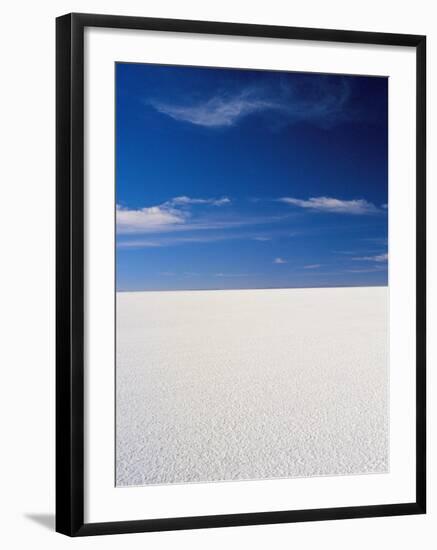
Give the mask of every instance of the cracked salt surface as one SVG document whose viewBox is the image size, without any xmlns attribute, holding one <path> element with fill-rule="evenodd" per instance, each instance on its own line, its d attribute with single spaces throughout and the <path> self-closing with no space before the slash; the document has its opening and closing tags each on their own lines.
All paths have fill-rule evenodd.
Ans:
<svg viewBox="0 0 437 550">
<path fill-rule="evenodd" d="M 116 486 L 356 474 L 388 472 L 388 336 L 387 332 L 388 288 L 365 288 L 242 290 L 117 293 L 116 407 Z"/>
</svg>

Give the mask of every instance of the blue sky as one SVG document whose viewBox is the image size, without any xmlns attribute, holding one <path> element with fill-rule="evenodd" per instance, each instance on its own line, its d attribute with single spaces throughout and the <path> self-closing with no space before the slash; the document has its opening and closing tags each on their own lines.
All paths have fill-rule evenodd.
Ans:
<svg viewBox="0 0 437 550">
<path fill-rule="evenodd" d="M 385 78 L 117 63 L 116 68 L 116 275 L 118 290 L 147 290 L 354 286 L 387 285 L 388 150 L 387 103 L 388 82 Z"/>
</svg>

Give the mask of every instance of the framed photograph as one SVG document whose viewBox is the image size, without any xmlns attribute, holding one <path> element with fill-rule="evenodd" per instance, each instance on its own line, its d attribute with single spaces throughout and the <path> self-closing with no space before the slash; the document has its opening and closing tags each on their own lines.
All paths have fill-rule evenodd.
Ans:
<svg viewBox="0 0 437 550">
<path fill-rule="evenodd" d="M 413 514 L 425 513 L 425 36 L 82 14 L 68 14 L 57 19 L 57 531 L 74 536 Z"/>
</svg>

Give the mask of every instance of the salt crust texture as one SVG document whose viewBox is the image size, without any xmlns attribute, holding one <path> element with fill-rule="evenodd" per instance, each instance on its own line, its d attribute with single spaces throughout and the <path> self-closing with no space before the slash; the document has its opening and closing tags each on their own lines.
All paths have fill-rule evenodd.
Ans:
<svg viewBox="0 0 437 550">
<path fill-rule="evenodd" d="M 388 471 L 388 335 L 387 330 L 388 288 L 365 288 L 244 290 L 117 293 L 116 405 L 116 486 L 312 476 L 380 473 Z"/>
</svg>

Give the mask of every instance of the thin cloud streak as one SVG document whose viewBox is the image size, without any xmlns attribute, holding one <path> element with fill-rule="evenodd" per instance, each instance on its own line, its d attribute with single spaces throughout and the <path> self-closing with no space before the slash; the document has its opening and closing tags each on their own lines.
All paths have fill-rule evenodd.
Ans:
<svg viewBox="0 0 437 550">
<path fill-rule="evenodd" d="M 241 273 L 226 273 L 220 272 L 214 274 L 214 277 L 225 278 L 232 278 L 245 277 L 252 276 L 255 274 Z"/>
<path fill-rule="evenodd" d="M 225 215 L 211 214 L 211 208 L 219 207 L 220 211 L 225 207 L 233 203 L 228 197 L 204 199 L 181 196 L 170 199 L 162 204 L 135 209 L 130 209 L 120 205 L 116 205 L 116 224 L 117 236 L 124 236 L 146 234 L 155 234 L 207 231 L 215 230 L 220 231 L 235 228 L 241 228 L 251 226 L 274 224 L 285 219 L 289 219 L 290 215 L 282 215 L 257 216 L 245 214 L 238 215 L 234 212 L 226 210 Z M 162 240 L 157 245 L 156 240 L 144 239 L 140 242 L 121 241 L 121 247 L 138 246 L 165 246 L 173 243 Z M 271 237 L 254 232 L 246 238 L 254 238 L 258 240 L 266 240 Z M 213 238 L 204 240 L 220 240 Z M 187 238 L 186 243 L 191 239 Z"/>
<path fill-rule="evenodd" d="M 234 125 L 238 119 L 259 111 L 278 108 L 275 104 L 260 98 L 250 98 L 246 92 L 238 96 L 232 97 L 223 97 L 217 96 L 203 102 L 190 106 L 183 106 L 173 105 L 156 102 L 151 102 L 151 104 L 157 111 L 170 117 L 175 120 L 186 122 L 196 125 L 207 127 L 224 127 Z"/>
<path fill-rule="evenodd" d="M 295 206 L 313 211 L 338 214 L 364 215 L 377 213 L 380 210 L 373 204 L 364 199 L 346 200 L 330 197 L 323 197 L 312 197 L 307 200 L 304 200 L 291 197 L 281 197 L 278 201 L 288 205 Z"/>
<path fill-rule="evenodd" d="M 229 127 L 233 126 L 241 119 L 256 113 L 269 112 L 276 112 L 280 115 L 282 123 L 292 124 L 300 121 L 304 121 L 323 126 L 328 126 L 345 117 L 345 106 L 350 96 L 350 88 L 345 80 L 335 86 L 319 79 L 308 89 L 303 90 L 283 84 L 266 88 L 254 87 L 248 87 L 237 93 L 222 93 L 195 103 L 183 105 L 163 102 L 151 99 L 145 102 L 152 106 L 156 111 L 177 121 L 189 123 L 193 125 L 209 128 Z"/>
<path fill-rule="evenodd" d="M 149 239 L 121 240 L 117 244 L 118 248 L 149 248 L 169 247 L 177 245 L 210 243 L 231 240 L 246 240 L 254 238 L 245 234 L 226 233 L 219 235 L 203 235 L 187 236 L 187 237 L 178 235 L 170 238 L 158 238 L 153 240 Z"/>
<path fill-rule="evenodd" d="M 166 232 L 154 233 L 151 237 L 145 238 L 132 238 L 132 235 L 120 234 L 117 244 L 117 248 L 127 249 L 150 248 L 159 248 L 176 246 L 194 244 L 203 244 L 227 241 L 231 240 L 240 241 L 247 241 L 268 242 L 283 238 L 283 233 L 274 232 L 271 237 L 260 236 L 253 232 L 236 232 L 231 229 L 239 229 L 244 226 L 242 220 L 239 225 L 230 226 L 229 223 L 218 229 L 224 232 L 218 234 L 213 232 L 216 227 L 203 227 L 207 232 L 204 234 L 197 234 L 186 236 L 181 232 L 175 232 L 170 236 L 165 236 Z M 251 221 L 245 224 L 248 226 L 257 224 Z M 193 229 L 192 225 L 189 229 Z"/>
<path fill-rule="evenodd" d="M 272 240 L 272 238 L 270 237 L 260 236 L 256 236 L 252 238 L 254 239 L 253 240 L 260 242 L 268 242 Z"/>
<path fill-rule="evenodd" d="M 388 253 L 383 253 L 385 254 L 381 254 L 370 256 L 356 257 L 352 258 L 352 260 L 357 261 L 372 261 L 380 263 L 387 262 L 388 260 Z"/>
<path fill-rule="evenodd" d="M 377 267 L 360 269 L 350 269 L 344 270 L 348 273 L 370 273 L 377 272 L 386 271 L 387 268 L 386 267 L 378 266 Z"/>
<path fill-rule="evenodd" d="M 201 205 L 223 206 L 231 204 L 231 200 L 227 197 L 223 197 L 218 199 L 208 198 L 210 199 L 200 198 L 193 198 L 186 196 L 179 196 L 171 199 L 162 204 L 165 206 L 171 207 L 178 206 Z"/>
<path fill-rule="evenodd" d="M 118 234 L 163 232 L 168 231 L 179 230 L 186 225 L 191 216 L 190 207 L 196 205 L 202 205 L 220 207 L 231 204 L 231 200 L 227 197 L 215 198 L 192 198 L 185 196 L 177 196 L 161 204 L 137 209 L 130 209 L 117 204 L 116 207 L 116 222 Z"/>
</svg>

